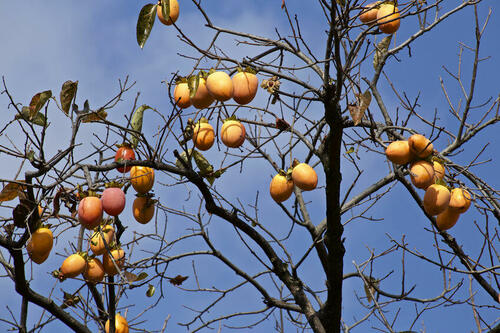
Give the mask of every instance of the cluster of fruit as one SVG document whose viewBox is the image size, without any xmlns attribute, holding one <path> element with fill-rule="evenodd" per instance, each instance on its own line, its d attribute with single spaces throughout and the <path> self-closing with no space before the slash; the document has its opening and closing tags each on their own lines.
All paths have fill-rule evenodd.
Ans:
<svg viewBox="0 0 500 333">
<path fill-rule="evenodd" d="M 379 1 L 366 5 L 359 17 L 360 21 L 366 24 L 370 24 L 377 23 L 379 29 L 384 33 L 389 34 L 393 34 L 399 29 L 400 25 L 400 15 L 397 6 L 392 2 L 388 2 Z"/>
<path fill-rule="evenodd" d="M 414 134 L 407 140 L 395 141 L 390 143 L 386 150 L 386 155 L 389 160 L 396 164 L 402 165 L 410 163 L 409 171 L 411 181 L 415 187 L 426 190 L 423 201 L 424 209 L 426 213 L 433 216 L 437 216 L 436 222 L 439 230 L 448 230 L 456 224 L 460 215 L 468 209 L 471 203 L 471 196 L 466 190 L 459 188 L 454 188 L 450 190 L 443 179 L 445 175 L 445 169 L 442 163 L 433 158 L 434 149 L 432 143 L 425 136 L 418 134 Z"/>
<path fill-rule="evenodd" d="M 270 186 L 270 193 L 272 198 L 278 203 L 285 201 L 292 195 L 294 185 L 301 189 L 303 191 L 309 191 L 315 189 L 317 185 L 318 179 L 317 175 L 314 169 L 306 163 L 298 163 L 295 161 L 293 167 L 286 172 L 282 170 L 271 179 Z"/>
</svg>

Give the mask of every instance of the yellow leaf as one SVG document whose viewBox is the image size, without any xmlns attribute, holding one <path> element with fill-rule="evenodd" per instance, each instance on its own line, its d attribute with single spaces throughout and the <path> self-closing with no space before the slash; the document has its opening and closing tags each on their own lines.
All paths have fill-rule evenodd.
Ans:
<svg viewBox="0 0 500 333">
<path fill-rule="evenodd" d="M 10 182 L 1 190 L 0 195 L 0 202 L 10 201 L 15 199 L 17 197 L 24 191 L 25 187 L 24 185 L 18 183 Z"/>
</svg>

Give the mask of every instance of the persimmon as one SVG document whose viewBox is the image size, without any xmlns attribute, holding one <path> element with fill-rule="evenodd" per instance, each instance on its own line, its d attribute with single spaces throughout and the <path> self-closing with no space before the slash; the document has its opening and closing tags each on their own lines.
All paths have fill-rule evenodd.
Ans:
<svg viewBox="0 0 500 333">
<path fill-rule="evenodd" d="M 88 281 L 93 283 L 97 283 L 102 281 L 104 277 L 105 273 L 104 270 L 103 265 L 99 259 L 94 257 L 88 260 L 87 265 L 83 273 L 82 273 L 84 278 Z"/>
<path fill-rule="evenodd" d="M 444 178 L 445 174 L 445 169 L 444 165 L 437 161 L 433 161 L 433 167 L 435 175 L 435 179 L 437 180 L 441 180 Z"/>
<path fill-rule="evenodd" d="M 228 74 L 222 71 L 216 71 L 208 75 L 206 82 L 206 86 L 209 93 L 218 101 L 226 101 L 232 98 L 234 89 L 232 80 Z"/>
<path fill-rule="evenodd" d="M 429 186 L 434 183 L 434 169 L 432 164 L 423 160 L 421 160 L 411 164 L 410 169 L 410 175 L 411 181 L 416 188 L 425 189 Z"/>
<path fill-rule="evenodd" d="M 245 135 L 246 133 L 245 128 L 241 122 L 237 120 L 231 119 L 229 120 L 225 120 L 221 128 L 220 137 L 222 142 L 228 147 L 232 148 L 236 148 L 241 146 L 245 140 Z"/>
<path fill-rule="evenodd" d="M 115 231 L 112 225 L 106 225 L 101 228 L 102 236 L 100 232 L 96 230 L 92 235 L 90 241 L 90 248 L 95 255 L 100 255 L 106 253 L 106 247 L 104 241 L 109 246 L 113 243 Z"/>
<path fill-rule="evenodd" d="M 190 98 L 190 100 L 193 106 L 194 106 L 198 109 L 203 109 L 209 107 L 215 100 L 213 96 L 208 92 L 206 85 L 206 80 L 203 78 L 199 78 L 199 80 L 198 87 L 194 96 Z"/>
<path fill-rule="evenodd" d="M 418 134 L 413 134 L 408 140 L 411 152 L 416 156 L 422 159 L 424 159 L 428 157 L 433 151 L 433 144 L 425 136 Z"/>
<path fill-rule="evenodd" d="M 127 144 L 122 144 L 118 149 L 115 154 L 115 162 L 125 162 L 126 164 L 126 161 L 135 160 L 135 153 L 133 149 Z M 116 170 L 122 173 L 125 173 L 130 171 L 131 167 L 126 165 L 121 167 L 117 167 Z"/>
<path fill-rule="evenodd" d="M 258 90 L 258 78 L 254 73 L 243 71 L 236 73 L 232 78 L 233 88 L 233 98 L 235 102 L 241 105 L 247 104 L 251 102 L 254 98 Z"/>
<path fill-rule="evenodd" d="M 39 227 L 36 231 L 32 233 L 31 237 L 27 244 L 27 251 L 29 256 L 31 260 L 37 264 L 42 264 L 48 257 L 53 246 L 53 234 L 51 230 L 46 227 Z"/>
<path fill-rule="evenodd" d="M 292 173 L 292 177 L 293 183 L 303 191 L 309 191 L 315 189 L 317 185 L 318 179 L 317 175 L 315 171 L 312 167 L 305 163 L 300 163 L 293 168 Z"/>
<path fill-rule="evenodd" d="M 76 253 L 67 257 L 63 262 L 59 270 L 63 278 L 73 278 L 83 273 L 86 268 L 87 263 L 84 257 L 80 253 Z"/>
<path fill-rule="evenodd" d="M 163 24 L 167 25 L 171 25 L 177 21 L 179 14 L 179 5 L 177 0 L 170 0 L 170 11 L 169 16 L 166 20 L 163 16 L 162 10 L 162 6 L 158 5 L 157 8 L 157 14 L 158 18 Z"/>
<path fill-rule="evenodd" d="M 379 29 L 383 32 L 387 34 L 392 34 L 396 32 L 400 26 L 400 18 L 399 20 L 400 15 L 397 7 L 392 4 L 381 4 L 377 12 L 377 21 Z"/>
<path fill-rule="evenodd" d="M 294 182 L 290 179 L 288 179 L 284 172 L 280 172 L 273 177 L 270 183 L 270 193 L 272 198 L 278 203 L 285 201 L 290 197 L 293 191 Z"/>
<path fill-rule="evenodd" d="M 134 200 L 133 205 L 133 215 L 137 222 L 142 224 L 146 224 L 153 218 L 155 211 L 155 200 L 149 197 L 145 196 L 139 196 Z"/>
<path fill-rule="evenodd" d="M 403 140 L 399 141 L 394 141 L 389 144 L 385 152 L 388 159 L 392 162 L 396 164 L 405 164 L 411 161 L 412 156 L 408 142 L 409 141 Z"/>
<path fill-rule="evenodd" d="M 178 82 L 174 90 L 174 98 L 176 105 L 183 109 L 188 107 L 192 105 L 189 88 L 187 82 Z"/>
<path fill-rule="evenodd" d="M 449 204 L 451 195 L 449 190 L 445 186 L 438 184 L 431 184 L 427 189 L 424 196 L 423 202 L 424 210 L 430 215 L 437 215 L 445 211 Z"/>
<path fill-rule="evenodd" d="M 90 196 L 82 199 L 79 204 L 78 209 L 78 218 L 80 223 L 87 229 L 92 229 L 99 225 L 102 220 L 103 212 L 102 204 L 100 199 L 94 196 Z"/>
<path fill-rule="evenodd" d="M 198 123 L 194 126 L 192 139 L 195 146 L 197 148 L 200 150 L 205 151 L 211 148 L 215 140 L 215 133 L 213 128 L 204 117 Z"/>
<path fill-rule="evenodd" d="M 155 178 L 154 169 L 144 166 L 135 166 L 131 168 L 130 173 L 131 183 L 136 192 L 141 194 L 149 192 L 153 188 Z"/>
<path fill-rule="evenodd" d="M 128 324 L 125 318 L 119 313 L 118 312 L 115 316 L 115 332 L 118 333 L 128 333 L 129 329 Z M 109 319 L 108 319 L 105 324 L 105 329 L 106 333 L 109 333 L 109 329 L 110 324 Z"/>
<path fill-rule="evenodd" d="M 104 190 L 102 194 L 101 199 L 103 209 L 108 215 L 113 216 L 118 216 L 123 210 L 125 206 L 125 194 L 121 188 L 115 187 L 109 187 Z"/>
<path fill-rule="evenodd" d="M 113 258 L 116 265 L 121 270 L 123 267 L 125 263 L 125 254 L 123 249 L 121 248 L 111 249 L 110 254 L 109 252 L 105 252 L 103 256 L 103 266 L 104 270 L 108 275 L 112 276 L 117 274 L 118 270 L 115 266 L 112 259 L 110 258 Z"/>
<path fill-rule="evenodd" d="M 359 17 L 360 21 L 363 23 L 367 24 L 373 22 L 377 19 L 378 8 L 380 3 L 378 0 L 377 2 L 371 3 L 365 6 L 362 12 Z"/>
<path fill-rule="evenodd" d="M 454 188 L 451 192 L 451 196 L 449 204 L 450 209 L 459 213 L 464 213 L 469 209 L 471 202 L 471 196 L 469 192 L 460 188 Z"/>
<path fill-rule="evenodd" d="M 445 211 L 439 214 L 436 219 L 436 223 L 439 230 L 444 231 L 449 229 L 453 227 L 457 222 L 460 215 L 460 213 L 452 209 L 451 210 L 449 206 Z"/>
</svg>

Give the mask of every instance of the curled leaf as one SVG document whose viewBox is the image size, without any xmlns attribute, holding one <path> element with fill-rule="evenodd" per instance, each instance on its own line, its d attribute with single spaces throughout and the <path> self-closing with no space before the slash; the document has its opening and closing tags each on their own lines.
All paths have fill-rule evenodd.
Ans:
<svg viewBox="0 0 500 333">
<path fill-rule="evenodd" d="M 23 106 L 20 115 L 19 113 L 15 115 L 15 119 L 23 119 L 34 124 L 39 126 L 46 127 L 48 126 L 46 116 L 40 112 L 35 113 L 34 115 L 30 115 L 30 111 L 31 112 L 29 107 Z"/>
<path fill-rule="evenodd" d="M 157 4 L 146 4 L 140 11 L 137 23 L 136 32 L 136 36 L 138 44 L 142 50 L 150 34 L 155 21 L 157 8 Z"/>
<path fill-rule="evenodd" d="M 362 94 L 356 94 L 357 102 L 356 104 L 349 104 L 348 107 L 352 119 L 354 123 L 354 125 L 358 125 L 361 121 L 363 117 L 366 110 L 371 102 L 371 94 L 368 89 Z"/>
<path fill-rule="evenodd" d="M 83 123 L 96 122 L 100 121 L 105 120 L 107 116 L 107 112 L 102 108 L 95 112 L 91 112 L 82 116 L 82 121 Z"/>
<path fill-rule="evenodd" d="M 61 89 L 60 96 L 60 101 L 63 112 L 67 115 L 68 115 L 70 107 L 75 96 L 77 91 L 78 81 L 72 82 L 74 81 L 67 80 L 69 81 L 64 82 Z"/>
<path fill-rule="evenodd" d="M 13 200 L 20 195 L 22 195 L 23 191 L 25 190 L 25 186 L 17 182 L 9 182 L 2 190 L 0 193 L 0 202 L 10 201 Z"/>
<path fill-rule="evenodd" d="M 179 156 L 184 162 L 184 164 L 179 159 L 179 157 L 176 161 L 176 163 L 175 163 L 178 168 L 183 170 L 185 169 L 184 165 L 185 164 L 188 165 L 189 165 L 188 156 L 188 154 L 190 158 L 192 157 L 192 153 L 193 149 L 188 149 L 188 152 L 184 151 L 179 154 Z"/>
<path fill-rule="evenodd" d="M 188 277 L 189 276 L 184 276 L 178 275 L 175 277 L 170 279 L 170 283 L 177 286 L 182 285 L 182 284 Z"/>
<path fill-rule="evenodd" d="M 46 91 L 38 93 L 32 97 L 29 107 L 30 112 L 29 114 L 30 118 L 33 118 L 41 109 L 47 102 L 52 96 L 52 92 L 49 90 Z"/>
<path fill-rule="evenodd" d="M 192 154 L 198 168 L 199 168 L 201 176 L 206 175 L 207 175 L 213 172 L 214 168 L 213 167 L 203 155 L 203 154 L 196 150 L 194 150 Z"/>
<path fill-rule="evenodd" d="M 190 93 L 190 98 L 192 98 L 195 96 L 199 85 L 200 75 L 198 74 L 199 75 L 194 75 L 190 76 L 187 78 L 187 82 Z"/>
<path fill-rule="evenodd" d="M 387 52 L 388 49 L 392 38 L 392 34 L 383 38 L 381 42 L 380 41 L 376 47 L 376 48 L 373 61 L 373 66 L 376 71 L 381 64 L 381 62 L 383 58 Z"/>
<path fill-rule="evenodd" d="M 149 284 L 146 294 L 147 297 L 152 297 L 154 295 L 155 291 L 155 287 L 153 285 Z"/>
<path fill-rule="evenodd" d="M 152 108 L 147 105 L 140 105 L 135 111 L 132 117 L 131 122 L 131 127 L 134 131 L 138 132 L 142 132 L 143 118 L 143 114 L 145 110 L 150 109 Z M 139 140 L 139 135 L 134 133 L 132 133 L 131 138 L 131 146 L 133 149 L 137 148 Z"/>
<path fill-rule="evenodd" d="M 160 3 L 162 10 L 162 14 L 163 18 L 164 18 L 168 19 L 170 16 L 170 0 L 161 0 Z"/>
</svg>

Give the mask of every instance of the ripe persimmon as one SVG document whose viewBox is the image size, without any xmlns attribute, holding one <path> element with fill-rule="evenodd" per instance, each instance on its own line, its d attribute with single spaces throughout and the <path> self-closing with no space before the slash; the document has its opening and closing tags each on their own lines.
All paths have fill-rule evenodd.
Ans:
<svg viewBox="0 0 500 333">
<path fill-rule="evenodd" d="M 449 190 L 445 186 L 438 184 L 431 184 L 427 189 L 424 196 L 423 202 L 424 210 L 430 215 L 437 215 L 445 211 L 449 204 L 451 195 Z"/>
<path fill-rule="evenodd" d="M 113 216 L 118 216 L 123 210 L 125 206 L 125 194 L 121 188 L 115 187 L 109 187 L 104 190 L 102 194 L 101 199 L 103 209 L 108 215 Z"/>
<path fill-rule="evenodd" d="M 290 178 L 289 180 L 284 172 L 280 172 L 273 177 L 270 183 L 270 192 L 271 196 L 275 201 L 279 203 L 287 200 L 291 195 L 293 191 L 294 182 Z"/>
<path fill-rule="evenodd" d="M 87 265 L 83 273 L 82 273 L 84 278 L 88 281 L 93 283 L 97 283 L 102 281 L 104 277 L 105 273 L 104 270 L 103 265 L 99 259 L 94 257 L 88 260 Z"/>
<path fill-rule="evenodd" d="M 198 87 L 194 96 L 190 98 L 190 100 L 193 106 L 194 106 L 198 109 L 203 109 L 209 107 L 215 100 L 213 96 L 208 92 L 206 85 L 206 80 L 203 78 L 199 78 L 199 80 Z"/>
<path fill-rule="evenodd" d="M 169 17 L 166 19 L 163 17 L 162 8 L 159 4 L 157 7 L 157 14 L 158 18 L 163 24 L 167 25 L 171 25 L 177 21 L 179 14 L 179 5 L 177 0 L 170 0 L 170 10 Z"/>
<path fill-rule="evenodd" d="M 143 224 L 147 224 L 153 218 L 155 211 L 155 200 L 147 196 L 138 196 L 133 203 L 133 215 L 137 222 Z"/>
<path fill-rule="evenodd" d="M 128 324 L 125 318 L 119 313 L 118 312 L 115 316 L 115 332 L 118 333 L 128 333 L 129 329 Z M 109 329 L 110 324 L 109 319 L 108 319 L 105 324 L 105 329 L 106 333 L 109 333 Z"/>
<path fill-rule="evenodd" d="M 64 278 L 73 278 L 83 273 L 87 265 L 85 258 L 79 253 L 75 253 L 67 257 L 63 262 L 59 270 L 61 274 Z"/>
<path fill-rule="evenodd" d="M 205 151 L 211 148 L 215 140 L 215 133 L 213 128 L 204 117 L 198 122 L 194 126 L 192 139 L 195 146 L 197 148 L 200 150 Z"/>
<path fill-rule="evenodd" d="M 421 160 L 411 164 L 410 169 L 410 175 L 411 181 L 416 188 L 425 189 L 429 186 L 434 183 L 434 177 L 435 177 L 433 165 L 427 161 Z"/>
<path fill-rule="evenodd" d="M 122 144 L 118 149 L 115 154 L 115 162 L 125 162 L 131 160 L 135 160 L 135 153 L 133 149 L 127 144 Z M 117 167 L 117 171 L 124 173 L 129 172 L 131 167 L 129 166 L 124 166 L 122 167 Z"/>
<path fill-rule="evenodd" d="M 359 17 L 360 21 L 363 23 L 367 24 L 375 21 L 377 18 L 378 9 L 379 5 L 379 1 L 378 1 L 366 5 L 363 10 Z"/>
<path fill-rule="evenodd" d="M 232 98 L 234 89 L 232 80 L 228 74 L 222 71 L 216 71 L 208 75 L 206 82 L 206 86 L 209 93 L 218 101 L 226 101 Z"/>
<path fill-rule="evenodd" d="M 433 144 L 425 136 L 418 134 L 413 134 L 408 140 L 411 152 L 416 156 L 422 159 L 424 159 L 428 157 L 433 151 Z"/>
<path fill-rule="evenodd" d="M 183 109 L 188 107 L 192 105 L 189 88 L 187 82 L 178 82 L 174 90 L 174 98 L 176 105 Z"/>
<path fill-rule="evenodd" d="M 389 144 L 385 152 L 388 159 L 392 162 L 396 164 L 405 164 L 411 161 L 412 156 L 408 142 L 409 141 L 403 140 L 399 141 L 394 141 Z"/>
<path fill-rule="evenodd" d="M 254 98 L 258 90 L 258 79 L 256 75 L 250 72 L 242 71 L 236 74 L 232 77 L 233 89 L 233 98 L 235 102 L 241 105 L 247 104 L 251 102 Z"/>
<path fill-rule="evenodd" d="M 116 264 L 120 270 L 122 269 L 125 263 L 125 254 L 123 249 L 121 248 L 111 249 L 111 253 L 107 252 L 104 253 L 103 258 L 103 264 L 104 270 L 108 275 L 112 276 L 117 274 L 118 270 L 115 266 L 112 259 L 110 258 L 113 258 Z"/>
<path fill-rule="evenodd" d="M 305 163 L 300 163 L 293 168 L 292 173 L 292 177 L 293 183 L 303 191 L 309 191 L 315 189 L 317 185 L 318 179 L 317 175 L 315 171 L 312 167 Z"/>
<path fill-rule="evenodd" d="M 400 15 L 397 7 L 392 4 L 381 4 L 377 12 L 377 21 L 379 29 L 383 32 L 387 34 L 393 34 L 399 29 L 400 25 L 400 18 L 399 20 Z"/>
<path fill-rule="evenodd" d="M 130 176 L 131 180 L 130 181 L 133 187 L 137 193 L 143 194 L 148 192 L 152 189 L 155 180 L 155 176 L 154 169 L 144 166 L 133 166 L 130 171 Z"/>
<path fill-rule="evenodd" d="M 46 227 L 39 227 L 36 231 L 32 233 L 31 237 L 27 244 L 27 251 L 29 256 L 31 260 L 37 264 L 42 264 L 48 257 L 53 246 L 53 234 L 51 230 Z"/>
<path fill-rule="evenodd" d="M 106 248 L 104 240 L 109 247 L 113 243 L 115 231 L 112 225 L 106 225 L 101 228 L 102 236 L 100 232 L 96 230 L 92 235 L 90 241 L 90 248 L 95 255 L 100 255 L 106 252 Z"/>
<path fill-rule="evenodd" d="M 433 167 L 435 175 L 435 179 L 437 180 L 441 180 L 444 178 L 445 174 L 445 169 L 444 165 L 439 162 L 435 161 L 433 161 Z"/>
<path fill-rule="evenodd" d="M 225 120 L 223 125 L 221 128 L 220 137 L 222 142 L 228 147 L 232 148 L 236 148 L 241 146 L 245 140 L 245 135 L 246 133 L 245 128 L 241 122 L 237 120 L 233 119 L 228 119 L 230 120 Z"/>
<path fill-rule="evenodd" d="M 79 204 L 78 209 L 78 218 L 80 223 L 87 229 L 93 229 L 100 224 L 102 220 L 103 212 L 102 203 L 100 199 L 93 196 L 89 196 L 82 199 Z"/>
<path fill-rule="evenodd" d="M 451 196 L 449 204 L 450 209 L 459 213 L 464 213 L 469 209 L 471 202 L 471 196 L 469 192 L 460 188 L 454 188 L 451 192 Z"/>
<path fill-rule="evenodd" d="M 460 213 L 452 209 L 451 210 L 449 206 L 445 211 L 439 214 L 436 219 L 436 223 L 439 230 L 444 231 L 449 229 L 453 227 L 457 222 L 460 215 Z"/>
</svg>

